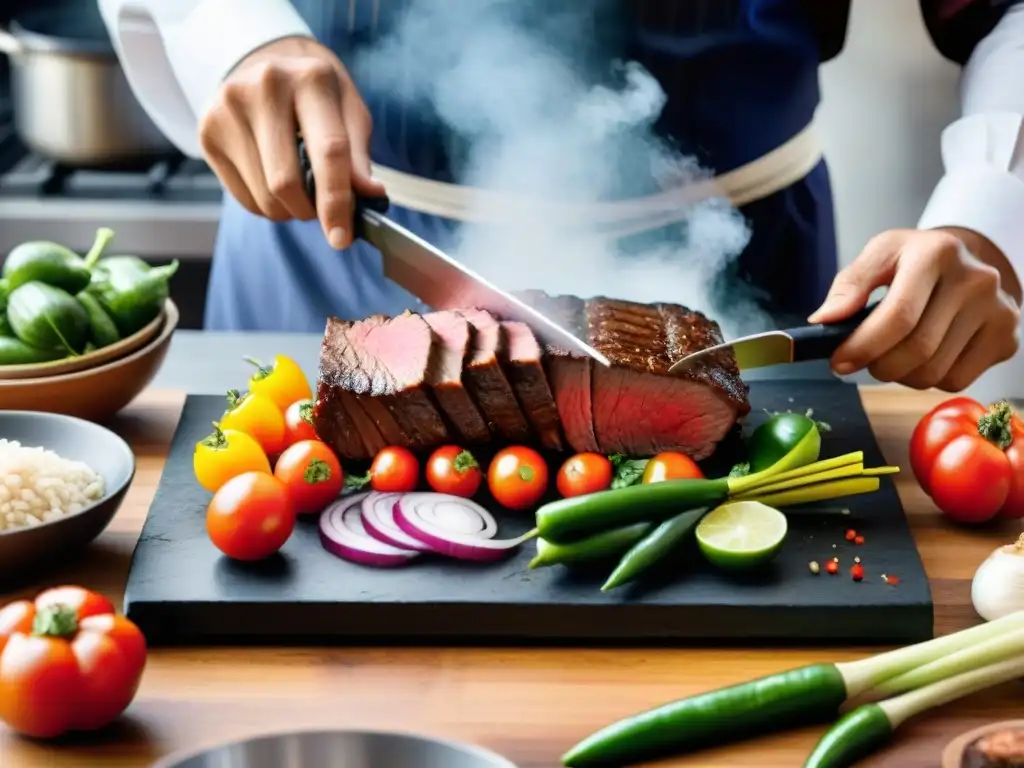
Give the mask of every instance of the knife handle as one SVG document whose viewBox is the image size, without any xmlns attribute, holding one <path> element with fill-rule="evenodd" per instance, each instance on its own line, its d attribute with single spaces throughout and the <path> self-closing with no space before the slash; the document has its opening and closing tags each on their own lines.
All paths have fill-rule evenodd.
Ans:
<svg viewBox="0 0 1024 768">
<path fill-rule="evenodd" d="M 793 362 L 828 359 L 841 345 L 863 322 L 877 306 L 877 302 L 866 307 L 847 319 L 831 324 L 817 324 L 791 329 L 788 333 L 793 342 Z"/>
<path fill-rule="evenodd" d="M 362 238 L 362 218 L 361 214 L 363 210 L 371 210 L 382 214 L 387 212 L 391 202 L 387 196 L 369 196 L 355 195 L 355 209 L 353 217 L 353 238 Z M 311 163 L 303 139 L 299 137 L 297 146 L 299 166 L 303 179 L 306 192 L 315 207 L 316 195 L 316 183 Z"/>
</svg>

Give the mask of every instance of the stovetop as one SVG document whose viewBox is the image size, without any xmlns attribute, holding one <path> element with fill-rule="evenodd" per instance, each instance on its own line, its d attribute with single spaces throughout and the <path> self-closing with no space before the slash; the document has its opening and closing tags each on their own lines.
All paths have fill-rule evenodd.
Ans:
<svg viewBox="0 0 1024 768">
<path fill-rule="evenodd" d="M 219 182 L 203 161 L 174 155 L 156 160 L 146 167 L 128 170 L 88 170 L 66 166 L 29 152 L 16 136 L 9 105 L 0 100 L 0 198 L 35 199 L 41 198 L 83 200 L 178 202 L 198 203 L 207 202 L 217 203 L 221 200 L 222 192 Z"/>
<path fill-rule="evenodd" d="M 216 235 L 223 193 L 217 179 L 205 163 L 179 154 L 160 158 L 137 169 L 101 170 L 70 167 L 30 152 L 16 136 L 10 103 L 0 91 L 0 255 L 26 240 L 51 239 L 78 250 L 89 249 L 98 227 L 111 227 L 115 232 L 118 249 L 145 257 L 209 260 Z"/>
</svg>

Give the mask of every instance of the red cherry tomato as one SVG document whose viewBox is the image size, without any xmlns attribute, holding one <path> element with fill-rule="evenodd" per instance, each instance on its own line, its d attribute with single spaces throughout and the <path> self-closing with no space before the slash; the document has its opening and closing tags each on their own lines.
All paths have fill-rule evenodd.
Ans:
<svg viewBox="0 0 1024 768">
<path fill-rule="evenodd" d="M 231 479 L 215 493 L 208 507 L 206 521 L 207 532 L 213 544 L 227 556 L 236 560 L 251 561 L 263 559 L 279 551 L 294 531 L 296 516 L 287 486 L 275 476 L 260 472 L 249 472 Z"/>
<path fill-rule="evenodd" d="M 314 401 L 310 399 L 296 401 L 289 406 L 285 412 L 285 445 L 289 446 L 305 440 L 315 440 L 319 439 L 313 424 L 312 416 Z"/>
<path fill-rule="evenodd" d="M 488 468 L 488 486 L 492 496 L 504 507 L 515 510 L 522 510 L 536 505 L 547 490 L 549 479 L 548 467 L 538 452 L 530 448 L 521 446 L 514 446 L 503 449 L 495 455 Z"/>
<path fill-rule="evenodd" d="M 575 455 L 566 460 L 560 468 L 556 478 L 556 485 L 559 492 L 563 497 L 571 497 L 595 493 L 609 488 L 612 481 L 613 473 L 612 462 L 604 455 L 591 452 L 583 452 Z"/>
<path fill-rule="evenodd" d="M 344 480 L 343 470 L 337 457 L 329 446 L 318 440 L 304 440 L 292 445 L 283 452 L 275 464 L 274 474 L 286 487 L 296 514 L 312 514 L 320 512 L 341 493 Z"/>
<path fill-rule="evenodd" d="M 982 523 L 997 517 L 1024 518 L 1024 424 L 1006 403 L 998 403 L 987 409 L 978 402 L 966 397 L 956 397 L 941 404 L 924 416 L 916 427 L 910 441 L 910 459 L 913 472 L 920 485 L 942 512 L 957 522 L 973 524 Z"/>
<path fill-rule="evenodd" d="M 127 618 L 117 615 L 112 604 L 103 596 L 80 587 L 67 586 L 46 590 L 33 601 L 19 600 L 0 608 L 0 718 L 15 731 L 37 738 L 51 738 L 73 731 L 92 731 L 111 723 L 127 708 L 136 694 L 146 661 L 146 641 L 140 630 Z"/>
<path fill-rule="evenodd" d="M 701 479 L 705 476 L 697 464 L 691 457 L 679 452 L 663 452 L 655 456 L 648 461 L 643 474 L 642 483 L 647 484 L 669 480 L 690 479 Z"/>
<path fill-rule="evenodd" d="M 391 446 L 383 449 L 377 454 L 372 463 L 369 472 L 369 482 L 373 490 L 381 492 L 391 492 L 396 493 L 413 491 L 417 486 L 419 479 L 419 462 L 413 453 L 404 447 Z"/>
<path fill-rule="evenodd" d="M 436 450 L 429 458 L 426 467 L 426 479 L 433 490 L 440 493 L 469 498 L 475 495 L 481 484 L 483 476 L 478 463 L 472 453 L 457 446 L 445 446 Z"/>
</svg>

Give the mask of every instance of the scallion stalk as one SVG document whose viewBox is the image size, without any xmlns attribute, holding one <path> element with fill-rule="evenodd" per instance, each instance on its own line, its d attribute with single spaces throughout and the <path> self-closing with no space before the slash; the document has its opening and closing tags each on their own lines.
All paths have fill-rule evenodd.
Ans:
<svg viewBox="0 0 1024 768">
<path fill-rule="evenodd" d="M 855 477 L 824 482 L 775 492 L 765 492 L 757 490 L 730 499 L 734 501 L 757 501 L 772 507 L 780 508 L 808 503 L 830 500 L 874 492 L 880 488 L 880 480 L 876 477 Z"/>
<path fill-rule="evenodd" d="M 1024 656 L 1017 654 L 1002 661 L 939 679 L 896 697 L 858 707 L 839 719 L 823 736 L 804 764 L 804 768 L 849 768 L 882 746 L 897 728 L 909 719 L 925 711 L 986 689 L 1024 676 Z M 936 666 L 932 674 L 941 674 Z"/>
<path fill-rule="evenodd" d="M 785 471 L 774 473 L 767 470 L 756 474 L 732 478 L 728 478 L 728 486 L 730 494 L 736 495 L 749 493 L 756 489 L 797 478 L 806 477 L 853 464 L 863 464 L 863 451 L 858 451 L 828 459 L 817 461 Z"/>
<path fill-rule="evenodd" d="M 910 691 L 949 677 L 1001 662 L 1013 657 L 1024 657 L 1024 629 L 1011 631 L 946 655 L 929 663 L 924 664 L 872 687 L 867 693 L 874 698 L 885 698 Z"/>
</svg>

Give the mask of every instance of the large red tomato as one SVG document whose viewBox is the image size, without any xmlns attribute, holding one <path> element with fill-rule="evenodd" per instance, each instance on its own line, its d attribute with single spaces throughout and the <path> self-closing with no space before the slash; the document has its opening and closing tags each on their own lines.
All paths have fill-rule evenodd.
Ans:
<svg viewBox="0 0 1024 768">
<path fill-rule="evenodd" d="M 998 516 L 1012 518 L 1024 518 L 1024 424 L 1007 403 L 997 403 L 988 408 L 968 397 L 956 397 L 941 404 L 924 416 L 918 424 L 911 438 L 910 455 L 912 469 L 917 480 L 939 509 L 956 521 L 966 523 L 983 523 Z"/>
<path fill-rule="evenodd" d="M 135 696 L 145 666 L 146 643 L 141 631 L 128 619 L 115 613 L 113 605 L 104 597 L 80 587 L 67 586 L 46 590 L 33 601 L 19 600 L 0 608 L 0 718 L 17 732 L 37 738 L 50 738 L 72 731 L 94 730 L 109 724 L 125 710 Z"/>
</svg>

